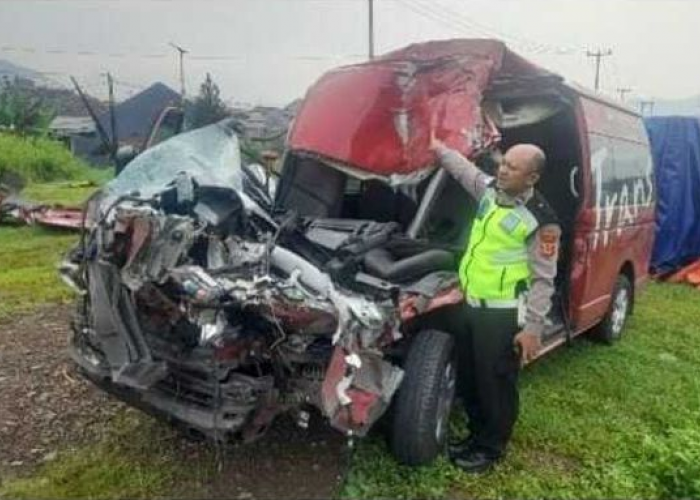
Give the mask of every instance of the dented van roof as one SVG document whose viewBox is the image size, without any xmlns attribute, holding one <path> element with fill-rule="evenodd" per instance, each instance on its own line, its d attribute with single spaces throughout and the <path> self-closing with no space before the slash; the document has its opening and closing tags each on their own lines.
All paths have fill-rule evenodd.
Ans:
<svg viewBox="0 0 700 500">
<path fill-rule="evenodd" d="M 328 72 L 311 87 L 299 111 L 289 136 L 289 146 L 292 150 L 309 152 L 380 176 L 405 175 L 427 168 L 433 159 L 427 148 L 431 129 L 449 145 L 467 155 L 497 141 L 499 134 L 495 125 L 481 110 L 482 99 L 491 86 L 499 82 L 533 85 L 546 81 L 561 83 L 561 78 L 537 66 L 511 51 L 501 41 L 480 39 L 456 39 L 415 44 L 364 63 L 339 68 Z"/>
</svg>

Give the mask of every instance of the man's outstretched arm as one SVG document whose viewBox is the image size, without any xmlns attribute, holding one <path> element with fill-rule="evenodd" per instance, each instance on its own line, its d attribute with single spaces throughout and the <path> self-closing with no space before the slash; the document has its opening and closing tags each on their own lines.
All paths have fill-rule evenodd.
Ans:
<svg viewBox="0 0 700 500">
<path fill-rule="evenodd" d="M 478 201 L 483 195 L 492 179 L 492 177 L 483 172 L 474 164 L 457 151 L 447 147 L 440 141 L 433 137 L 431 140 L 431 149 L 434 151 L 439 164 L 449 172 L 455 179 L 462 186 Z"/>
</svg>

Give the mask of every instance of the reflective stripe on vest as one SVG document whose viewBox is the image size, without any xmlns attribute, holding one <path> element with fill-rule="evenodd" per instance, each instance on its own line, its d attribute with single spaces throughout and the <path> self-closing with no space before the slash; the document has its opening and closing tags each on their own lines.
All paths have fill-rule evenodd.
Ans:
<svg viewBox="0 0 700 500">
<path fill-rule="evenodd" d="M 459 275 L 462 288 L 471 298 L 489 300 L 515 300 L 520 286 L 529 287 L 531 274 L 528 262 L 527 239 L 538 227 L 537 219 L 525 206 L 509 207 L 499 206 L 496 202 L 496 191 L 492 188 L 488 188 L 480 201 L 476 217 L 473 223 L 468 246 L 460 264 Z"/>
</svg>

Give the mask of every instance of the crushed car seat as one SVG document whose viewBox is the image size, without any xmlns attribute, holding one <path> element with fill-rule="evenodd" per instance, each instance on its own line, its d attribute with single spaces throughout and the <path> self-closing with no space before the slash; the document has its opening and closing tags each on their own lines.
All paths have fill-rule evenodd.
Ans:
<svg viewBox="0 0 700 500">
<path fill-rule="evenodd" d="M 364 267 L 367 273 L 388 281 L 396 283 L 406 283 L 417 280 L 432 272 L 441 271 L 455 271 L 455 258 L 451 252 L 439 249 L 429 249 L 407 257 L 398 258 L 385 248 L 376 248 L 367 252 L 364 257 Z"/>
</svg>

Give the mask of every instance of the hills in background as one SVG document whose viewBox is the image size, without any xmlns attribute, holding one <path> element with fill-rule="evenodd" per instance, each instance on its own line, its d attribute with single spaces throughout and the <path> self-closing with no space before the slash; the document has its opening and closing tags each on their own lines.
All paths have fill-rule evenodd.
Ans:
<svg viewBox="0 0 700 500">
<path fill-rule="evenodd" d="M 0 59 L 0 83 L 6 78 L 12 79 L 17 78 L 33 81 L 36 85 L 45 85 L 49 83 L 48 79 L 39 72 L 13 63 L 5 60 Z"/>
<path fill-rule="evenodd" d="M 81 116 L 87 116 L 85 108 L 75 92 L 71 89 L 57 87 L 54 83 L 40 72 L 0 58 L 0 87 L 5 79 L 19 78 L 32 83 L 35 92 L 39 92 L 54 109 L 58 115 Z M 649 99 L 654 101 L 653 115 L 658 116 L 678 115 L 687 116 L 700 116 L 700 93 L 694 96 L 677 99 Z M 91 96 L 90 101 L 99 115 L 106 109 L 106 103 Z M 239 104 L 231 108 L 234 114 L 243 114 L 250 113 L 253 107 L 246 109 Z M 284 115 L 293 115 L 298 105 L 298 100 L 286 107 Z M 630 99 L 627 104 L 635 110 L 640 110 L 640 99 Z M 271 110 L 277 108 L 258 106 L 256 110 Z M 645 110 L 645 116 L 651 112 L 648 105 Z M 261 117 L 256 117 L 259 121 Z"/>
<path fill-rule="evenodd" d="M 56 83 L 46 78 L 40 72 L 0 59 L 0 88 L 8 82 L 19 80 L 23 90 L 29 97 L 41 99 L 57 115 L 73 116 L 80 117 L 89 115 L 84 105 L 77 93 L 72 89 L 59 87 Z M 108 108 L 106 103 L 94 97 L 87 95 L 87 99 L 98 116 Z"/>
</svg>

